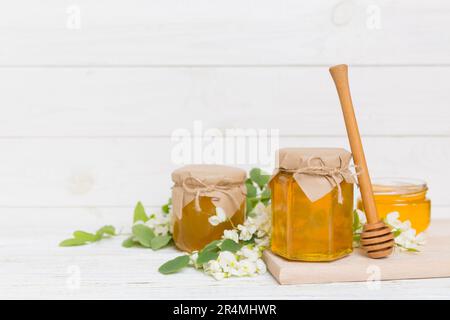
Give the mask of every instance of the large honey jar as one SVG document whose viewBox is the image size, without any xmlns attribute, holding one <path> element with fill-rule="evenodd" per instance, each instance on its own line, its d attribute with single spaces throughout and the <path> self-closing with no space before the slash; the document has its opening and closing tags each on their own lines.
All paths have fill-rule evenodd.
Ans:
<svg viewBox="0 0 450 320">
<path fill-rule="evenodd" d="M 390 212 L 398 212 L 400 221 L 410 220 L 411 226 L 415 229 L 417 233 L 421 233 L 427 229 L 430 223 L 431 203 L 427 196 L 428 185 L 423 181 L 413 179 L 399 178 L 381 178 L 373 180 L 373 190 L 376 207 L 380 218 L 385 218 Z M 364 210 L 362 202 L 358 197 L 358 208 Z"/>
<path fill-rule="evenodd" d="M 245 218 L 245 204 L 246 190 L 244 184 L 246 177 L 246 171 L 234 167 L 215 165 L 188 165 L 173 171 L 172 178 L 174 185 L 172 192 L 173 214 L 173 236 L 175 244 L 179 249 L 190 252 L 201 249 L 211 241 L 220 239 L 224 231 L 243 223 Z M 211 217 L 217 217 L 216 222 L 212 223 Z"/>
<path fill-rule="evenodd" d="M 331 261 L 342 257 L 352 252 L 353 234 L 352 228 L 353 220 L 353 191 L 354 177 L 349 168 L 351 153 L 343 149 L 333 148 L 285 148 L 278 151 L 278 166 L 270 182 L 272 193 L 272 226 L 271 249 L 274 253 L 291 260 L 314 261 Z"/>
</svg>

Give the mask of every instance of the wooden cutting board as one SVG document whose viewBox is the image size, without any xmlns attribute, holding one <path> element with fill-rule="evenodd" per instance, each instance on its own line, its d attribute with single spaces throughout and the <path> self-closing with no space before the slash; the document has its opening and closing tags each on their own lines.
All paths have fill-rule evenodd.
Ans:
<svg viewBox="0 0 450 320">
<path fill-rule="evenodd" d="M 361 250 L 357 249 L 350 255 L 337 261 L 316 263 L 312 262 L 293 262 L 282 258 L 266 250 L 263 256 L 269 271 L 280 284 L 296 284 L 364 281 L 376 279 L 385 280 L 450 277 L 450 220 L 435 220 L 427 233 L 427 244 L 421 247 L 419 253 L 411 253 L 395 251 L 390 257 L 382 259 L 368 259 Z"/>
</svg>

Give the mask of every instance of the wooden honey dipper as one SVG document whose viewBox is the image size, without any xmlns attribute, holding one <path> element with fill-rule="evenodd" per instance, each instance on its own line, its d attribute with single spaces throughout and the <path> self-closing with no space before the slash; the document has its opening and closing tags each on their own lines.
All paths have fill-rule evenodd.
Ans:
<svg viewBox="0 0 450 320">
<path fill-rule="evenodd" d="M 373 195 L 372 186 L 366 161 L 353 106 L 349 87 L 348 76 L 348 66 L 343 64 L 331 67 L 329 70 L 337 89 L 344 117 L 347 132 L 352 152 L 355 165 L 360 171 L 358 175 L 358 179 L 362 200 L 367 221 L 363 228 L 361 236 L 361 243 L 362 247 L 370 258 L 381 258 L 389 256 L 392 253 L 394 245 L 394 237 L 391 230 L 383 221 L 379 219 Z"/>
</svg>

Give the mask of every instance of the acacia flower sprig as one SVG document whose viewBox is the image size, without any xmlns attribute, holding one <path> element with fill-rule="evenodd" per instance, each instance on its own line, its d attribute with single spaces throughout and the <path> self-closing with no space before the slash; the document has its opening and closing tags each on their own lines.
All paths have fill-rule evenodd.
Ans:
<svg viewBox="0 0 450 320">
<path fill-rule="evenodd" d="M 425 244 L 425 234 L 421 233 L 417 234 L 415 229 L 413 229 L 409 220 L 403 221 L 399 221 L 399 212 L 390 212 L 383 221 L 391 228 L 394 235 L 395 247 L 396 248 L 402 251 L 417 252 L 419 251 L 419 247 Z M 364 212 L 360 210 L 356 209 L 354 213 L 353 233 L 354 247 L 360 247 L 360 238 L 366 219 Z"/>
<path fill-rule="evenodd" d="M 266 206 L 261 202 L 254 207 L 252 217 L 247 218 L 244 223 L 231 230 L 225 230 L 223 234 L 222 239 L 213 241 L 207 245 L 201 250 L 188 255 L 183 255 L 169 261 L 162 265 L 158 270 L 164 274 L 174 273 L 186 267 L 191 266 L 203 271 L 218 280 L 234 276 L 236 277 L 253 276 L 265 273 L 267 269 L 265 264 L 261 258 L 263 252 L 269 244 L 271 221 L 271 211 L 270 206 Z"/>
</svg>

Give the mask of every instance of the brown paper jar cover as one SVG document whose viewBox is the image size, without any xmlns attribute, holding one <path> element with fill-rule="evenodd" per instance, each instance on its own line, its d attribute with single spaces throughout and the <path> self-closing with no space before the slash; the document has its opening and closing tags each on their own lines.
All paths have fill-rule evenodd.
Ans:
<svg viewBox="0 0 450 320">
<path fill-rule="evenodd" d="M 276 176 L 280 170 L 292 172 L 295 180 L 299 186 L 311 202 L 317 201 L 330 192 L 336 187 L 340 190 L 340 184 L 343 180 L 348 183 L 356 183 L 354 176 L 349 167 L 352 157 L 351 153 L 344 149 L 340 148 L 283 148 L 277 151 L 277 167 L 274 172 L 272 178 Z M 339 191 L 340 202 L 342 201 L 341 194 Z"/>
<path fill-rule="evenodd" d="M 172 191 L 172 202 L 174 218 L 178 219 L 182 219 L 182 209 L 191 202 L 194 201 L 199 205 L 199 197 L 210 197 L 212 202 L 216 208 L 222 208 L 229 219 L 240 209 L 240 208 L 246 196 L 246 191 L 244 183 L 246 179 L 246 171 L 233 167 L 221 165 L 205 165 L 188 165 L 175 170 L 172 174 L 172 179 L 174 183 Z"/>
</svg>

